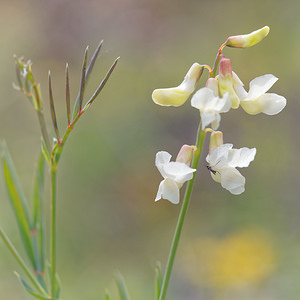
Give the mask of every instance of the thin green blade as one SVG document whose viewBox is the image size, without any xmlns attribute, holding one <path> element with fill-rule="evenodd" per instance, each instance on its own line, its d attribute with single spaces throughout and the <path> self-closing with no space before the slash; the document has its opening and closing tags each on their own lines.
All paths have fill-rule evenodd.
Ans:
<svg viewBox="0 0 300 300">
<path fill-rule="evenodd" d="M 36 298 L 38 299 L 47 300 L 52 299 L 48 297 L 44 297 L 44 296 L 39 294 L 34 291 L 20 275 L 16 271 L 15 274 L 21 283 L 25 288 L 29 294 L 30 294 Z"/>
<path fill-rule="evenodd" d="M 116 283 L 119 291 L 120 299 L 123 300 L 130 300 L 130 299 L 125 282 L 121 274 L 119 273 L 116 277 Z"/>
<path fill-rule="evenodd" d="M 37 243 L 38 244 L 37 249 L 39 261 L 39 271 L 40 275 L 44 271 L 45 265 L 45 238 L 46 234 L 45 229 L 45 222 L 44 199 L 44 181 L 45 165 L 45 161 L 44 154 L 40 153 L 38 160 L 35 177 L 34 181 L 33 196 L 33 227 L 36 233 Z"/>
<path fill-rule="evenodd" d="M 161 288 L 163 280 L 163 278 L 161 269 L 161 265 L 158 261 L 155 270 L 155 299 L 158 300 L 159 300 Z"/>
<path fill-rule="evenodd" d="M 27 201 L 20 185 L 16 171 L 12 160 L 6 145 L 5 143 L 2 143 L 2 160 L 3 164 L 4 176 L 9 197 L 11 203 L 14 211 L 19 229 L 24 246 L 27 254 L 33 267 L 36 269 L 36 265 L 31 237 L 31 226 L 30 222 L 28 206 Z"/>
</svg>

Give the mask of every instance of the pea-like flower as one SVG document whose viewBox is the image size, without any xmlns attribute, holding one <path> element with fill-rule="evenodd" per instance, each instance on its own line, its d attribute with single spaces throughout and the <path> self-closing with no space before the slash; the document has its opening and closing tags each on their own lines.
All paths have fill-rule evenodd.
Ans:
<svg viewBox="0 0 300 300">
<path fill-rule="evenodd" d="M 162 199 L 166 199 L 174 204 L 179 204 L 180 195 L 179 191 L 185 182 L 193 178 L 193 174 L 196 170 L 189 167 L 188 165 L 190 161 L 192 151 L 194 147 L 186 145 L 182 147 L 190 147 L 190 151 L 180 151 L 178 156 L 176 162 L 170 162 L 171 156 L 167 151 L 161 151 L 156 154 L 155 164 L 161 174 L 165 178 L 161 182 L 156 196 L 155 201 Z M 181 157 L 183 154 L 186 158 Z"/>
<path fill-rule="evenodd" d="M 155 89 L 152 94 L 152 98 L 155 103 L 162 106 L 180 106 L 184 104 L 192 93 L 194 92 L 196 84 L 201 76 L 203 71 L 203 67 L 197 63 L 194 63 L 189 70 L 186 75 L 183 81 L 180 85 L 176 87 L 170 88 Z"/>
<path fill-rule="evenodd" d="M 240 149 L 232 149 L 233 145 L 231 144 L 224 144 L 220 146 L 213 148 L 211 152 L 207 155 L 206 160 L 209 164 L 208 169 L 210 170 L 212 178 L 217 182 L 221 183 L 222 187 L 226 189 L 235 195 L 242 194 L 245 190 L 245 178 L 236 168 L 248 167 L 251 161 L 253 161 L 256 153 L 256 148 L 249 149 L 245 147 Z"/>
<path fill-rule="evenodd" d="M 273 74 L 267 74 L 256 78 L 251 81 L 249 85 L 249 92 L 247 93 L 241 85 L 236 91 L 240 99 L 240 105 L 247 113 L 252 115 L 260 113 L 264 113 L 268 115 L 274 115 L 280 113 L 286 105 L 286 99 L 282 96 L 278 95 L 274 93 L 266 93 L 273 85 L 278 79 Z"/>
<path fill-rule="evenodd" d="M 191 103 L 192 106 L 200 110 L 200 113 L 202 125 L 203 130 L 207 125 L 211 124 L 211 125 L 214 130 L 218 129 L 221 120 L 220 113 L 228 112 L 230 109 L 232 104 L 228 93 L 224 94 L 224 95 L 221 99 L 216 95 L 214 86 L 216 83 L 216 90 L 218 84 L 216 79 L 211 78 L 206 87 L 202 88 L 195 93 L 192 98 Z"/>
</svg>

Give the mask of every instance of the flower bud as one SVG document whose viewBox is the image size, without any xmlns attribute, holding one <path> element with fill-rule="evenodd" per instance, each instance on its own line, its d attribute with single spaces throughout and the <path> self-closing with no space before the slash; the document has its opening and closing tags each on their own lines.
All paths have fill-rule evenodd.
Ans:
<svg viewBox="0 0 300 300">
<path fill-rule="evenodd" d="M 249 34 L 233 36 L 229 37 L 226 42 L 226 46 L 237 48 L 245 48 L 253 46 L 258 43 L 268 35 L 270 29 L 267 25 L 262 28 L 252 32 Z"/>
<path fill-rule="evenodd" d="M 238 108 L 239 106 L 240 101 L 234 89 L 233 82 L 232 64 L 231 60 L 226 58 L 222 58 L 219 65 L 219 75 L 218 79 L 219 85 L 219 90 L 222 97 L 227 93 L 229 94 L 230 99 L 232 103 L 232 108 Z"/>
<path fill-rule="evenodd" d="M 185 163 L 186 165 L 190 165 L 193 156 L 193 152 L 197 149 L 196 148 L 195 146 L 183 145 L 180 150 L 177 156 L 176 161 L 177 162 Z"/>
<path fill-rule="evenodd" d="M 158 89 L 154 90 L 152 94 L 152 98 L 155 103 L 162 106 L 179 106 L 184 104 L 190 95 L 194 92 L 196 83 L 198 82 L 201 76 L 203 71 L 203 67 L 197 63 L 194 63 L 189 70 L 186 75 L 182 83 L 178 87 Z"/>
<path fill-rule="evenodd" d="M 220 131 L 213 131 L 210 137 L 209 150 L 210 155 L 214 149 L 222 145 L 223 145 L 223 133 Z"/>
</svg>

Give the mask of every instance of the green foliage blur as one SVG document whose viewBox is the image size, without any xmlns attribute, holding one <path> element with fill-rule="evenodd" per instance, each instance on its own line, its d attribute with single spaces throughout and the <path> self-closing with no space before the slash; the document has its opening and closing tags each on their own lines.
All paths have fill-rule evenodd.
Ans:
<svg viewBox="0 0 300 300">
<path fill-rule="evenodd" d="M 225 49 L 223 54 L 232 59 L 233 68 L 248 89 L 248 83 L 255 77 L 270 73 L 280 78 L 271 91 L 286 97 L 288 104 L 284 111 L 274 117 L 263 115 L 251 116 L 238 109 L 223 115 L 220 129 L 224 134 L 224 142 L 231 142 L 236 147 L 257 147 L 256 159 L 249 168 L 242 171 L 246 178 L 246 192 L 240 196 L 232 195 L 211 179 L 203 155 L 176 260 L 167 298 L 175 300 L 220 299 L 298 299 L 300 295 L 300 279 L 299 190 L 299 154 L 298 114 L 300 109 L 298 98 L 299 84 L 300 20 L 298 16 L 300 5 L 299 1 L 249 1 L 109 0 L 2 0 L 0 12 L 0 34 L 1 38 L 0 59 L 0 137 L 7 141 L 27 197 L 31 196 L 34 168 L 40 149 L 40 132 L 37 119 L 30 103 L 12 87 L 15 75 L 13 54 L 32 60 L 36 78 L 41 84 L 47 122 L 51 129 L 51 122 L 47 86 L 47 75 L 50 68 L 59 129 L 63 132 L 67 125 L 65 102 L 64 67 L 68 61 L 70 70 L 71 100 L 75 100 L 79 86 L 82 57 L 86 45 L 90 45 L 91 54 L 100 40 L 104 39 L 103 50 L 95 66 L 86 95 L 96 87 L 115 58 L 121 56 L 119 63 L 100 96 L 76 126 L 64 150 L 58 172 L 58 270 L 62 283 L 62 299 L 104 300 L 107 287 L 115 298 L 117 291 L 113 278 L 119 270 L 124 276 L 132 299 L 154 299 L 155 261 L 159 260 L 165 265 L 180 207 L 164 201 L 153 203 L 161 177 L 154 165 L 155 153 L 164 149 L 175 157 L 183 144 L 194 144 L 200 113 L 190 107 L 189 101 L 181 108 L 158 107 L 151 101 L 151 93 L 155 88 L 176 86 L 180 83 L 189 67 L 195 62 L 212 65 L 219 46 L 231 35 L 248 33 L 266 25 L 270 26 L 270 35 L 259 44 L 249 49 Z M 13 270 L 20 270 L 3 243 L 0 240 L 0 299 L 13 300 L 30 299 L 16 279 Z M 0 180 L 0 221 L 16 246 L 21 245 L 13 213 L 9 203 L 1 171 Z M 49 183 L 46 188 L 46 197 L 49 205 Z M 198 85 L 203 87 L 205 74 Z M 261 268 L 253 272 L 255 264 Z"/>
</svg>

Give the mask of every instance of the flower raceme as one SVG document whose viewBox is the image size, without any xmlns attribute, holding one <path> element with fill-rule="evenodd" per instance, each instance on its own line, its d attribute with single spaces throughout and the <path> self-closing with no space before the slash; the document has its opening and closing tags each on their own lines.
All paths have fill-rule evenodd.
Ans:
<svg viewBox="0 0 300 300">
<path fill-rule="evenodd" d="M 196 170 L 189 167 L 189 164 L 191 160 L 194 147 L 192 146 L 184 145 L 181 149 L 179 153 L 175 162 L 170 162 L 171 156 L 167 151 L 161 151 L 156 154 L 155 164 L 161 174 L 165 178 L 161 182 L 156 196 L 155 201 L 162 199 L 166 199 L 174 204 L 178 204 L 179 202 L 180 195 L 179 191 L 185 182 L 193 178 L 193 174 Z"/>
<path fill-rule="evenodd" d="M 240 105 L 246 113 L 253 115 L 260 113 L 264 113 L 268 115 L 274 115 L 280 112 L 286 105 L 286 99 L 282 96 L 267 92 L 278 79 L 273 74 L 268 74 L 255 78 L 250 82 L 248 92 L 244 89 L 244 84 L 232 69 L 232 61 L 224 56 L 222 52 L 225 46 L 236 48 L 248 48 L 258 43 L 268 35 L 270 27 L 266 26 L 260 29 L 245 35 L 230 36 L 219 48 L 213 67 L 196 63 L 192 65 L 181 84 L 177 87 L 153 90 L 152 97 L 154 102 L 162 106 L 179 106 L 185 103 L 192 93 L 191 105 L 199 110 L 201 119 L 200 134 L 210 132 L 219 128 L 222 113 L 228 112 L 230 108 L 237 109 Z M 254 159 L 256 152 L 255 148 L 248 148 L 234 149 L 232 144 L 223 144 L 223 138 L 222 133 L 212 132 L 211 141 L 207 157 L 208 167 L 214 180 L 220 182 L 222 186 L 233 194 L 241 194 L 245 189 L 245 179 L 236 168 L 247 167 Z M 170 162 L 171 154 L 161 151 L 156 154 L 156 165 L 164 178 L 161 183 L 155 200 L 163 198 L 175 203 L 179 203 L 179 190 L 185 181 L 190 180 L 196 170 L 190 168 L 188 160 L 181 160 L 177 158 L 175 162 Z M 195 87 L 205 67 L 209 72 L 209 77 L 205 86 L 194 93 Z M 189 153 L 191 158 L 192 152 L 187 148 L 183 152 Z M 213 129 L 204 129 L 210 126 Z"/>
<path fill-rule="evenodd" d="M 194 91 L 195 90 L 195 86 L 199 80 L 201 76 L 203 71 L 203 67 L 197 63 L 194 63 L 189 70 L 186 75 L 183 81 L 179 86 L 171 88 L 155 89 L 152 94 L 152 98 L 155 103 L 162 106 L 179 106 L 183 105 Z"/>
</svg>

